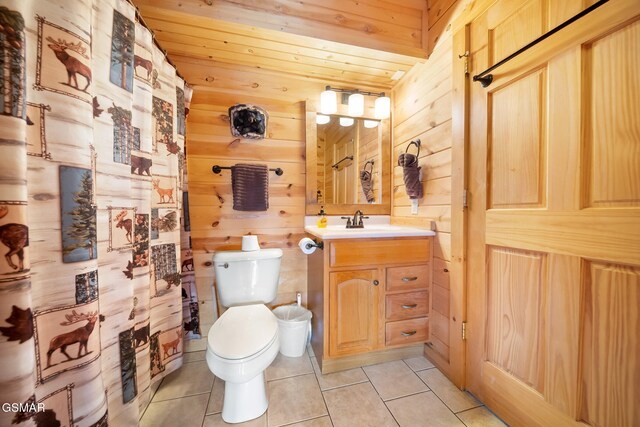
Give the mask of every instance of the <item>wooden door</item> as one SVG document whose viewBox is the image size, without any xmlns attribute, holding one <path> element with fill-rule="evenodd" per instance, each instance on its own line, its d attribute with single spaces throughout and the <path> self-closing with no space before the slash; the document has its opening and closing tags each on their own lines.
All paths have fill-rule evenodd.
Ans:
<svg viewBox="0 0 640 427">
<path fill-rule="evenodd" d="M 377 269 L 352 271 L 334 272 L 329 274 L 330 287 L 329 304 L 330 309 L 329 318 L 329 352 L 331 357 L 335 356 L 359 353 L 374 350 L 378 344 L 378 319 L 380 291 L 381 285 L 376 285 L 374 281 L 379 280 Z"/>
<path fill-rule="evenodd" d="M 493 83 L 485 89 L 478 83 L 470 83 L 469 171 L 468 266 L 467 388 L 512 426 L 563 426 L 580 425 L 630 427 L 640 422 L 640 150 L 640 1 L 611 0 L 575 23 L 495 70 Z M 500 1 L 495 2 L 469 24 L 471 76 L 480 72 L 578 12 L 584 2 L 561 2 L 540 0 Z"/>
</svg>

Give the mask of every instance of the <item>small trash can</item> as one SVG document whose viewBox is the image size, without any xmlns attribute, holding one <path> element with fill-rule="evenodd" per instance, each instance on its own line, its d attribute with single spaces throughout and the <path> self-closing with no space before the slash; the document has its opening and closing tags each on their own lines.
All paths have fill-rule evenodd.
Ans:
<svg viewBox="0 0 640 427">
<path fill-rule="evenodd" d="M 273 310 L 278 320 L 278 325 L 280 345 L 280 353 L 285 356 L 290 357 L 299 357 L 303 355 L 308 341 L 310 337 L 312 312 L 301 306 L 295 305 L 279 306 Z"/>
</svg>

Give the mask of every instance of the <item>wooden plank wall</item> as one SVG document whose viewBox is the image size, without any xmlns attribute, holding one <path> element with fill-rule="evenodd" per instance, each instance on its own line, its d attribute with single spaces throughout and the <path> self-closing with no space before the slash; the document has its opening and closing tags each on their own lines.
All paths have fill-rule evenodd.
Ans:
<svg viewBox="0 0 640 427">
<path fill-rule="evenodd" d="M 447 360 L 449 356 L 449 266 L 451 258 L 451 156 L 452 134 L 451 122 L 452 116 L 452 36 L 449 24 L 463 9 L 460 4 L 466 2 L 444 1 L 429 1 L 429 25 L 434 48 L 427 62 L 416 64 L 393 89 L 393 137 L 394 145 L 392 162 L 394 166 L 393 180 L 392 223 L 425 226 L 434 221 L 437 233 L 434 243 L 434 267 L 432 301 L 430 320 L 431 341 L 435 349 Z M 419 138 L 422 143 L 419 161 L 422 171 L 423 198 L 419 201 L 418 215 L 412 215 L 410 202 L 403 181 L 402 168 L 397 166 L 398 155 L 406 151 L 409 142 Z M 411 147 L 409 152 L 416 154 L 416 147 Z M 436 31 L 441 31 L 436 39 Z"/>
<path fill-rule="evenodd" d="M 302 292 L 306 301 L 306 258 L 296 246 L 304 234 L 303 228 L 305 207 L 305 109 L 303 99 L 318 95 L 323 88 L 317 84 L 282 79 L 268 73 L 231 67 L 214 67 L 205 70 L 211 81 L 206 85 L 195 86 L 191 109 L 188 117 L 187 158 L 190 210 L 196 281 L 200 303 L 201 326 L 204 337 L 217 316 L 213 290 L 214 281 L 213 256 L 217 250 L 240 249 L 242 234 L 258 234 L 262 248 L 282 248 L 284 252 L 281 269 L 278 297 L 274 304 L 293 301 L 297 291 Z M 270 206 L 266 212 L 239 212 L 232 209 L 233 202 L 230 171 L 224 169 L 220 175 L 212 174 L 211 165 L 229 166 L 241 162 L 266 164 L 272 168 L 281 167 L 285 173 L 280 177 L 270 173 Z M 228 108 L 238 103 L 247 103 L 262 106 L 269 113 L 268 138 L 258 141 L 237 139 L 230 134 Z M 177 65 L 186 78 L 197 82 L 202 64 L 182 61 Z M 205 346 L 206 340 L 201 340 L 191 346 Z"/>
<path fill-rule="evenodd" d="M 189 197 L 196 282 L 200 303 L 201 327 L 204 336 L 217 317 L 213 291 L 214 273 L 212 258 L 217 250 L 240 249 L 242 235 L 251 233 L 258 236 L 263 248 L 278 247 L 284 251 L 281 269 L 278 297 L 274 304 L 293 301 L 297 291 L 302 292 L 304 302 L 306 298 L 307 261 L 296 245 L 304 233 L 305 193 L 305 146 L 306 142 L 305 113 L 305 99 L 316 104 L 325 84 L 335 84 L 331 81 L 320 83 L 311 79 L 298 78 L 260 69 L 177 56 L 173 58 L 179 70 L 195 88 L 188 120 L 187 147 L 187 163 L 189 183 Z M 281 167 L 285 173 L 280 177 L 270 173 L 270 206 L 267 212 L 239 212 L 232 209 L 230 170 L 224 170 L 220 176 L 211 172 L 212 165 L 230 166 L 241 162 L 266 164 L 270 167 Z M 266 139 L 258 141 L 237 139 L 231 135 L 228 119 L 228 108 L 238 103 L 248 103 L 264 107 L 269 115 Z M 206 344 L 206 340 L 190 341 L 191 350 L 202 349 Z"/>
</svg>

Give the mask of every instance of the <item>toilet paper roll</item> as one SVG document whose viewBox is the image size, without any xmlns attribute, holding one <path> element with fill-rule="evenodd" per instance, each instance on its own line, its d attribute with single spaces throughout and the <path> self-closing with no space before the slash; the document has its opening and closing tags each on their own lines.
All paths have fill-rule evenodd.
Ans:
<svg viewBox="0 0 640 427">
<path fill-rule="evenodd" d="M 260 246 L 259 245 L 257 236 L 253 235 L 244 235 L 246 236 L 242 236 L 242 251 L 255 251 L 260 250 Z"/>
<path fill-rule="evenodd" d="M 306 254 L 310 254 L 314 253 L 317 248 L 316 249 L 315 243 L 312 239 L 305 237 L 300 240 L 298 244 L 302 252 Z"/>
</svg>

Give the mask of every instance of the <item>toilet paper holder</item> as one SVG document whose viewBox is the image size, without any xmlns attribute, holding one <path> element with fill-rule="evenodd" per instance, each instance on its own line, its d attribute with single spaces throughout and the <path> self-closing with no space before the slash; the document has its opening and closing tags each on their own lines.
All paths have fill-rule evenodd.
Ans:
<svg viewBox="0 0 640 427">
<path fill-rule="evenodd" d="M 324 242 L 317 242 L 317 240 L 315 239 L 313 239 L 313 243 L 308 243 L 305 245 L 306 249 L 310 249 L 313 247 L 323 250 L 324 246 Z"/>
</svg>

